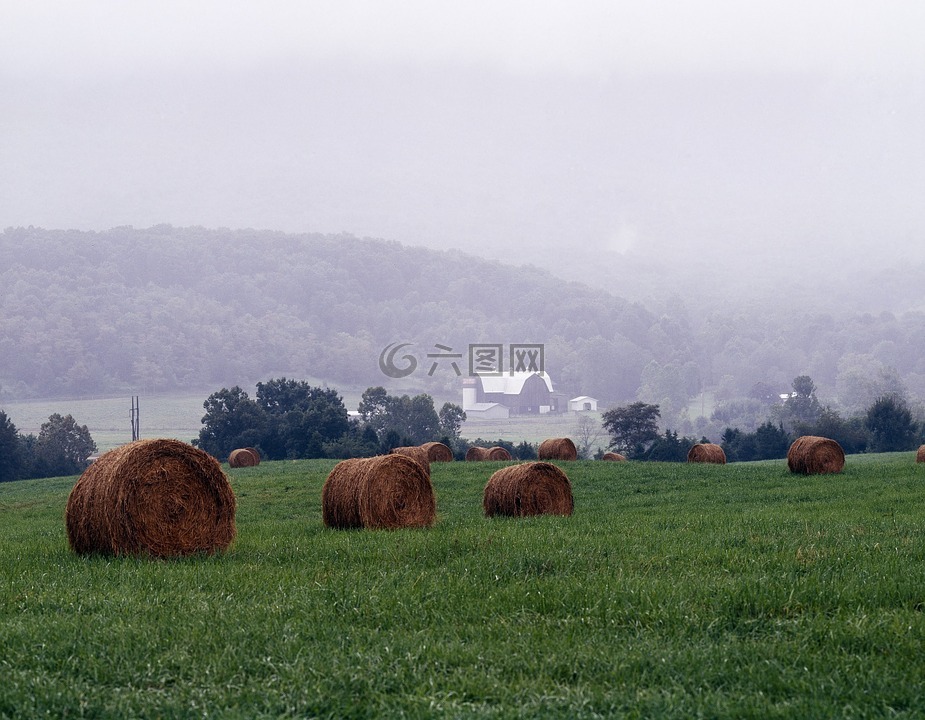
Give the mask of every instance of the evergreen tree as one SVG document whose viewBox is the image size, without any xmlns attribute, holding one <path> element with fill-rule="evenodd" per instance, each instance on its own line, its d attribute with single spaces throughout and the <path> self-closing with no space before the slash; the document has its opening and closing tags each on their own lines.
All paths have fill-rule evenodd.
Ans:
<svg viewBox="0 0 925 720">
<path fill-rule="evenodd" d="M 879 397 L 868 410 L 865 419 L 865 424 L 870 433 L 870 449 L 875 452 L 883 452 L 907 450 L 914 449 L 917 445 L 917 425 L 913 419 L 911 412 L 901 397 L 895 395 Z"/>
<path fill-rule="evenodd" d="M 4 411 L 0 410 L 0 482 L 12 481 L 22 477 L 23 467 L 23 456 L 21 439 L 16 427 Z"/>
</svg>

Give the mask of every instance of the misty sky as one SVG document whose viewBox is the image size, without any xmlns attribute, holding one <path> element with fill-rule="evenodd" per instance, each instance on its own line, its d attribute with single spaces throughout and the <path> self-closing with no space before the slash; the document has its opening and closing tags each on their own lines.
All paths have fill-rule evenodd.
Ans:
<svg viewBox="0 0 925 720">
<path fill-rule="evenodd" d="M 442 248 L 456 247 L 579 274 L 582 267 L 630 258 L 798 268 L 821 257 L 857 266 L 925 258 L 925 3 L 909 2 L 493 2 L 30 2 L 0 1 L 0 227 L 24 225 L 102 230 L 121 225 L 171 224 L 350 233 Z"/>
</svg>

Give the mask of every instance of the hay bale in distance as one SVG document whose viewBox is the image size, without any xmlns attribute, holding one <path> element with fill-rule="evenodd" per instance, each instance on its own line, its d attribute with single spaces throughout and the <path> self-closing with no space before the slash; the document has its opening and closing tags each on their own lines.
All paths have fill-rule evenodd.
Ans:
<svg viewBox="0 0 925 720">
<path fill-rule="evenodd" d="M 429 477 L 430 469 L 430 459 L 427 450 L 420 446 L 404 446 L 391 449 L 390 454 L 402 455 L 410 458 L 419 463 Z"/>
<path fill-rule="evenodd" d="M 528 462 L 503 468 L 494 473 L 489 479 L 483 494 L 483 510 L 487 517 L 498 515 L 519 517 L 545 514 L 572 515 L 574 503 L 569 479 L 561 469 L 551 463 L 541 462 Z"/>
<path fill-rule="evenodd" d="M 448 446 L 440 442 L 426 442 L 421 447 L 427 452 L 430 462 L 450 462 L 454 460 L 453 452 Z"/>
<path fill-rule="evenodd" d="M 104 454 L 78 478 L 67 501 L 65 519 L 69 544 L 78 555 L 96 553 L 119 556 L 181 557 L 199 553 L 211 554 L 227 549 L 235 537 L 236 498 L 217 459 L 197 448 L 174 439 L 143 439 L 114 449 Z"/>
<path fill-rule="evenodd" d="M 687 462 L 692 463 L 726 464 L 726 458 L 725 453 L 721 446 L 713 443 L 698 443 L 691 447 L 687 456 Z"/>
<path fill-rule="evenodd" d="M 465 458 L 466 461 L 483 461 L 488 459 L 488 450 L 489 449 L 477 446 L 472 446 L 467 450 Z"/>
<path fill-rule="evenodd" d="M 436 500 L 429 476 L 420 463 L 406 455 L 394 453 L 386 455 L 342 461 L 333 468 L 322 489 L 322 512 L 324 524 L 328 527 L 344 529 L 349 528 L 389 529 L 432 526 L 436 517 Z"/>
<path fill-rule="evenodd" d="M 512 457 L 509 451 L 503 447 L 499 446 L 494 446 L 489 448 L 487 454 L 487 460 L 498 461 L 511 461 Z"/>
<path fill-rule="evenodd" d="M 228 458 L 228 465 L 233 468 L 250 467 L 258 465 L 260 461 L 260 457 L 256 450 L 249 448 L 239 448 L 231 451 Z"/>
<path fill-rule="evenodd" d="M 845 462 L 845 453 L 837 441 L 827 438 L 816 436 L 802 436 L 794 441 L 788 450 L 787 459 L 790 472 L 807 475 L 839 473 L 843 470 Z"/>
<path fill-rule="evenodd" d="M 916 456 L 916 463 L 925 463 L 925 445 L 921 445 L 918 449 Z"/>
<path fill-rule="evenodd" d="M 602 455 L 601 460 L 608 461 L 614 461 L 621 462 L 626 461 L 626 457 L 620 453 L 612 452 L 607 452 Z"/>
<path fill-rule="evenodd" d="M 573 441 L 569 438 L 550 438 L 541 442 L 538 449 L 538 458 L 541 460 L 577 460 L 578 456 L 577 450 Z"/>
</svg>

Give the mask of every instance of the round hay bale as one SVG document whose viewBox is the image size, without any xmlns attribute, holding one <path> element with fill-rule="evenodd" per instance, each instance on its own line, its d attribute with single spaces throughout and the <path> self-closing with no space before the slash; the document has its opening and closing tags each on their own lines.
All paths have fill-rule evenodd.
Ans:
<svg viewBox="0 0 925 720">
<path fill-rule="evenodd" d="M 574 503 L 569 479 L 561 469 L 551 463 L 541 462 L 528 462 L 503 468 L 494 473 L 489 479 L 483 494 L 483 508 L 485 516 L 489 517 L 497 515 L 519 517 L 545 514 L 564 515 L 572 515 Z"/>
<path fill-rule="evenodd" d="M 322 514 L 323 524 L 327 527 L 341 529 L 360 528 L 362 524 L 359 512 L 359 496 L 362 477 L 364 459 L 347 459 L 336 464 L 328 476 L 322 488 Z"/>
<path fill-rule="evenodd" d="M 256 448 L 252 447 L 248 447 L 244 449 L 246 449 L 253 454 L 256 461 L 254 465 L 259 465 L 262 458 L 259 452 Z"/>
<path fill-rule="evenodd" d="M 721 446 L 713 443 L 698 443 L 691 447 L 687 456 L 687 462 L 692 463 L 726 464 L 726 458 L 725 453 Z"/>
<path fill-rule="evenodd" d="M 839 473 L 843 470 L 845 462 L 845 453 L 837 441 L 823 437 L 813 436 L 802 436 L 794 441 L 788 450 L 787 459 L 790 472 L 807 475 Z"/>
<path fill-rule="evenodd" d="M 258 465 L 260 460 L 258 453 L 250 448 L 239 448 L 231 451 L 228 458 L 229 467 L 235 468 L 248 467 L 252 467 Z"/>
<path fill-rule="evenodd" d="M 601 460 L 608 461 L 616 461 L 621 462 L 626 461 L 626 457 L 624 455 L 614 452 L 607 452 L 602 455 Z"/>
<path fill-rule="evenodd" d="M 499 446 L 495 446 L 488 449 L 487 454 L 487 460 L 498 461 L 511 461 L 512 457 L 509 451 L 503 447 Z"/>
<path fill-rule="evenodd" d="M 335 528 L 350 528 L 389 529 L 432 526 L 436 517 L 436 500 L 429 476 L 419 462 L 406 455 L 396 453 L 369 458 L 353 459 L 340 462 L 331 471 L 322 490 L 322 515 L 325 526 Z"/>
<path fill-rule="evenodd" d="M 925 463 L 925 445 L 921 445 L 918 449 L 916 456 L 916 463 Z"/>
<path fill-rule="evenodd" d="M 541 460 L 577 460 L 578 456 L 577 450 L 573 441 L 569 438 L 551 438 L 541 442 L 538 449 L 538 458 Z"/>
<path fill-rule="evenodd" d="M 453 452 L 448 446 L 440 442 L 427 442 L 421 446 L 427 453 L 430 462 L 450 462 L 454 460 Z"/>
<path fill-rule="evenodd" d="M 119 556 L 181 557 L 199 553 L 210 554 L 227 549 L 235 537 L 236 499 L 227 479 L 216 459 L 203 451 L 180 441 L 171 439 L 146 439 L 133 442 L 105 453 L 78 478 L 67 501 L 65 517 L 69 545 L 78 554 L 96 553 Z"/>
<path fill-rule="evenodd" d="M 419 463 L 429 477 L 430 467 L 430 461 L 428 451 L 421 446 L 404 446 L 394 448 L 390 450 L 390 454 L 402 455 L 410 458 Z"/>
<path fill-rule="evenodd" d="M 477 446 L 472 446 L 467 450 L 465 458 L 466 461 L 483 461 L 488 459 L 488 450 L 489 449 Z"/>
</svg>

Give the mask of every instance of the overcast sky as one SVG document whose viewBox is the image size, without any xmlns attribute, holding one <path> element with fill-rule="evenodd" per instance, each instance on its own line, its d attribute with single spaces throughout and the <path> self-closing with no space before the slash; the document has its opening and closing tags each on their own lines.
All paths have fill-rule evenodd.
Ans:
<svg viewBox="0 0 925 720">
<path fill-rule="evenodd" d="M 0 0 L 0 225 L 92 229 L 161 223 L 350 233 L 517 258 L 554 268 L 616 253 L 670 257 L 759 258 L 776 264 L 797 253 L 853 259 L 867 253 L 890 259 L 920 257 L 925 243 L 925 2 L 582 1 L 578 2 L 197 2 Z"/>
</svg>

